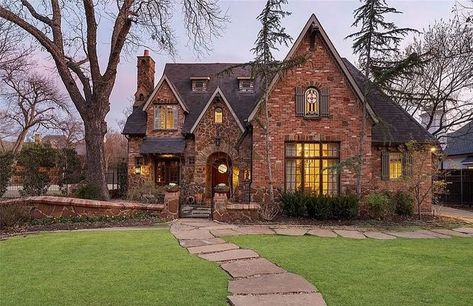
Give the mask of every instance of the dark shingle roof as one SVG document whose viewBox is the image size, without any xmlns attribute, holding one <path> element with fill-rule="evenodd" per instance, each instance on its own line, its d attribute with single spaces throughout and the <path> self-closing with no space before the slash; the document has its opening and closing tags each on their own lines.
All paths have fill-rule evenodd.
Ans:
<svg viewBox="0 0 473 306">
<path fill-rule="evenodd" d="M 248 117 L 258 102 L 259 94 L 259 82 L 255 82 L 255 91 L 250 93 L 239 91 L 237 77 L 250 76 L 250 68 L 235 68 L 231 74 L 220 74 L 221 72 L 235 64 L 227 63 L 192 63 L 190 64 L 166 64 L 164 73 L 173 85 L 184 102 L 189 111 L 184 122 L 183 133 L 189 132 L 215 90 L 219 87 L 227 99 L 241 123 L 244 127 Z M 380 122 L 374 126 L 372 134 L 372 141 L 376 143 L 404 143 L 411 140 L 415 140 L 422 143 L 430 142 L 436 142 L 435 138 L 414 119 L 380 90 L 373 89 L 368 101 Z M 127 120 L 123 134 L 141 135 L 146 133 L 146 113 L 139 108 L 134 110 Z M 205 93 L 192 92 L 191 77 L 211 77 Z M 359 88 L 363 88 L 365 80 L 360 71 L 347 60 L 343 58 L 343 61 Z"/>
<path fill-rule="evenodd" d="M 255 92 L 240 92 L 238 88 L 238 82 L 237 77 L 250 76 L 250 69 L 240 67 L 234 69 L 232 73 L 228 73 L 222 74 L 221 72 L 236 64 L 226 63 L 194 63 L 192 64 L 166 64 L 164 73 L 173 84 L 189 110 L 189 114 L 187 115 L 184 123 L 183 132 L 185 133 L 189 132 L 215 90 L 219 87 L 225 96 L 243 126 L 246 125 L 245 121 L 257 103 L 259 82 L 255 82 Z M 207 85 L 207 92 L 192 92 L 191 77 L 211 77 Z"/>
<path fill-rule="evenodd" d="M 437 139 L 433 136 L 411 116 L 388 96 L 377 88 L 372 88 L 368 98 L 368 102 L 375 113 L 380 122 L 373 127 L 372 134 L 372 142 L 377 143 L 405 143 L 412 140 L 422 143 L 436 143 Z M 342 58 L 344 63 L 360 89 L 363 89 L 366 83 L 366 79 L 358 69 L 346 59 Z"/>
<path fill-rule="evenodd" d="M 466 124 L 461 128 L 456 131 L 449 134 L 447 140 L 447 145 L 444 152 L 448 155 L 473 154 L 473 120 Z"/>
<path fill-rule="evenodd" d="M 133 110 L 132 114 L 129 115 L 125 124 L 122 134 L 129 135 L 145 135 L 146 133 L 147 115 L 145 111 L 143 111 L 141 107 L 138 107 Z"/>
<path fill-rule="evenodd" d="M 182 138 L 160 138 L 148 137 L 144 139 L 144 140 L 140 148 L 140 154 L 176 154 L 183 153 L 185 148 L 185 140 Z"/>
</svg>

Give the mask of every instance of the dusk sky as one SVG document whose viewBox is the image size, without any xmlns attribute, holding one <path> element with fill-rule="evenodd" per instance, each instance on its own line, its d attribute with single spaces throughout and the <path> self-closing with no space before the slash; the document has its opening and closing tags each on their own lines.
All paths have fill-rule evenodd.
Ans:
<svg viewBox="0 0 473 306">
<path fill-rule="evenodd" d="M 175 29 L 179 42 L 177 47 L 178 55 L 175 62 L 242 62 L 251 60 L 253 56 L 250 50 L 253 46 L 260 25 L 256 19 L 265 2 L 261 0 L 221 1 L 221 5 L 231 19 L 221 37 L 212 44 L 213 51 L 208 54 L 198 57 L 187 44 L 187 39 L 180 16 L 175 16 Z M 352 41 L 343 39 L 355 30 L 351 25 L 353 21 L 353 10 L 359 6 L 359 1 L 349 1 L 289 0 L 289 5 L 284 7 L 293 14 L 285 18 L 283 22 L 287 32 L 295 39 L 312 13 L 317 16 L 341 56 L 346 57 L 352 62 L 357 61 L 351 50 Z M 436 20 L 449 18 L 455 1 L 388 1 L 389 4 L 395 7 L 404 13 L 392 17 L 399 27 L 410 27 L 421 31 Z M 131 97 L 136 89 L 136 56 L 143 53 L 143 48 L 135 54 L 128 55 L 122 59 L 118 69 L 118 75 L 111 101 L 111 110 L 107 119 L 110 128 L 118 129 L 117 122 L 124 117 L 123 111 L 130 103 Z M 160 79 L 166 62 L 173 62 L 172 58 L 165 54 L 160 54 L 152 51 L 151 54 L 156 62 L 156 82 Z M 277 57 L 283 58 L 289 49 L 282 47 Z M 99 46 L 104 52 L 108 51 L 108 44 Z"/>
</svg>

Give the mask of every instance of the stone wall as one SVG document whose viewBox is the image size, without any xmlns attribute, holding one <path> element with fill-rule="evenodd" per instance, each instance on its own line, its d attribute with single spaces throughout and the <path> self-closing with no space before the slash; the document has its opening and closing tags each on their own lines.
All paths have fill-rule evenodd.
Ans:
<svg viewBox="0 0 473 306">
<path fill-rule="evenodd" d="M 99 216 L 117 216 L 128 215 L 140 212 L 146 212 L 152 214 L 159 214 L 165 205 L 159 204 L 148 205 L 132 203 L 120 203 L 91 200 L 73 198 L 46 196 L 37 196 L 0 202 L 0 205 L 11 205 L 13 204 L 25 206 L 29 208 L 32 218 L 36 219 L 68 217 L 77 217 L 86 216 L 90 217 Z"/>
<path fill-rule="evenodd" d="M 260 205 L 256 203 L 241 204 L 231 203 L 228 199 L 226 193 L 216 193 L 214 197 L 214 209 L 212 215 L 213 220 L 224 222 L 246 222 L 250 223 L 261 219 L 260 216 Z"/>
</svg>

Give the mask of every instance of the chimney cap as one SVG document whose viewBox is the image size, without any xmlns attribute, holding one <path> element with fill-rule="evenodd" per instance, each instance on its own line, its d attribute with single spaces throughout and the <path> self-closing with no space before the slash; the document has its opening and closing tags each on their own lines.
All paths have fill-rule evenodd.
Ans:
<svg viewBox="0 0 473 306">
<path fill-rule="evenodd" d="M 150 50 L 146 49 L 144 51 L 144 56 L 149 56 L 149 51 Z"/>
</svg>

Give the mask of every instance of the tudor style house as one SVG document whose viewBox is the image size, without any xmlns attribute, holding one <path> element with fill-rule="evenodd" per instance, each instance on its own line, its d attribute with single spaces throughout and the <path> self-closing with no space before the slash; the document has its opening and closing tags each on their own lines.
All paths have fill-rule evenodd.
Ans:
<svg viewBox="0 0 473 306">
<path fill-rule="evenodd" d="M 123 131 L 129 141 L 129 185 L 132 189 L 149 180 L 158 186 L 175 183 L 181 186 L 180 204 L 191 203 L 210 207 L 218 183 L 231 187 L 227 195 L 232 203 L 257 203 L 267 200 L 268 176 L 264 125 L 266 121 L 259 82 L 251 77 L 250 69 L 236 68 L 230 74 L 221 72 L 233 65 L 229 63 L 186 63 L 166 64 L 163 73 L 156 86 L 154 81 L 155 63 L 147 51 L 138 58 L 138 74 L 133 113 L 129 116 Z M 267 106 L 269 114 L 268 132 L 270 139 L 271 164 L 274 188 L 279 191 L 299 191 L 330 195 L 355 192 L 356 175 L 349 167 L 338 171 L 333 166 L 358 154 L 360 132 L 362 125 L 362 89 L 366 81 L 362 75 L 350 62 L 340 57 L 317 18 L 312 15 L 286 57 L 303 56 L 308 60 L 282 75 L 276 75 L 271 84 Z M 411 140 L 432 145 L 436 139 L 380 90 L 373 90 L 367 101 L 367 126 L 364 146 L 365 158 L 362 183 L 364 190 L 377 188 L 393 190 L 402 189 L 401 178 L 410 173 L 408 164 L 399 147 Z M 426 201 L 424 209 L 430 210 L 430 201 Z"/>
</svg>

